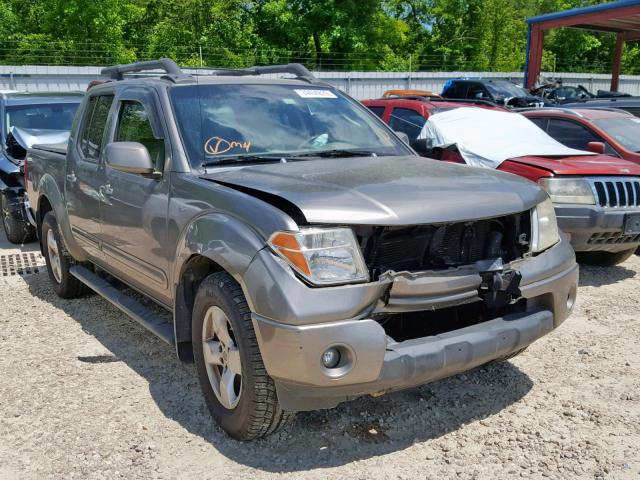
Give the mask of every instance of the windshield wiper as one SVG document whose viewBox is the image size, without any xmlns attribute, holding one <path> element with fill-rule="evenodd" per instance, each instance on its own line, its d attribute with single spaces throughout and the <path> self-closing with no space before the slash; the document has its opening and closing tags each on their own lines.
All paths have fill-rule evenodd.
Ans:
<svg viewBox="0 0 640 480">
<path fill-rule="evenodd" d="M 334 149 L 331 150 L 322 150 L 303 153 L 299 153 L 292 155 L 294 158 L 303 157 L 335 158 L 357 157 L 361 157 L 365 156 L 369 157 L 378 155 L 375 152 L 367 150 Z"/>
<path fill-rule="evenodd" d="M 276 156 L 272 155 L 266 155 L 249 154 L 245 155 L 240 155 L 229 157 L 221 158 L 217 160 L 208 162 L 202 164 L 203 167 L 210 167 L 233 164 L 244 163 L 271 163 L 286 162 L 286 158 L 281 155 Z"/>
</svg>

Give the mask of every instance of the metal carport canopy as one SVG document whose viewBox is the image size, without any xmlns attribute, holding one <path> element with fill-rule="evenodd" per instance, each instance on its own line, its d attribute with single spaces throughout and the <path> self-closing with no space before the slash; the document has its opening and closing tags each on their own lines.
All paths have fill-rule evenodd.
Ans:
<svg viewBox="0 0 640 480">
<path fill-rule="evenodd" d="M 611 91 L 617 91 L 619 82 L 620 66 L 624 42 L 640 40 L 640 0 L 620 0 L 614 2 L 553 13 L 528 18 L 527 47 L 527 54 L 525 66 L 525 85 L 529 88 L 534 85 L 540 73 L 542 58 L 544 32 L 551 29 L 564 27 L 585 29 L 595 31 L 616 33 L 617 37 L 612 67 Z"/>
</svg>

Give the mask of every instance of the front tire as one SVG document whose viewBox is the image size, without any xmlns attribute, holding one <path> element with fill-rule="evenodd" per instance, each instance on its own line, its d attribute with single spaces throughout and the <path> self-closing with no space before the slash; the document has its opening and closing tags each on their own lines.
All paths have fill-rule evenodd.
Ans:
<svg viewBox="0 0 640 480">
<path fill-rule="evenodd" d="M 35 231 L 32 226 L 25 222 L 20 218 L 15 217 L 10 211 L 9 207 L 10 199 L 8 198 L 8 194 L 0 194 L 1 209 L 0 214 L 4 230 L 8 241 L 14 244 L 20 244 L 32 241 L 35 237 Z"/>
<path fill-rule="evenodd" d="M 599 266 L 614 266 L 624 262 L 636 252 L 635 248 L 618 252 L 605 252 L 601 251 L 585 252 L 576 252 L 577 260 L 582 263 Z"/>
<path fill-rule="evenodd" d="M 232 437 L 239 440 L 250 440 L 266 436 L 286 424 L 295 414 L 281 410 L 278 400 L 274 383 L 267 373 L 262 360 L 252 322 L 248 305 L 241 289 L 235 280 L 224 271 L 209 275 L 201 284 L 195 299 L 192 320 L 192 339 L 194 358 L 200 383 L 209 411 L 221 428 Z"/>
<path fill-rule="evenodd" d="M 86 290 L 85 285 L 81 282 L 70 273 L 70 268 L 73 264 L 73 260 L 66 250 L 60 236 L 56 219 L 53 212 L 47 212 L 42 223 L 41 236 L 43 248 L 48 274 L 54 290 L 60 298 L 75 298 L 83 294 Z"/>
</svg>

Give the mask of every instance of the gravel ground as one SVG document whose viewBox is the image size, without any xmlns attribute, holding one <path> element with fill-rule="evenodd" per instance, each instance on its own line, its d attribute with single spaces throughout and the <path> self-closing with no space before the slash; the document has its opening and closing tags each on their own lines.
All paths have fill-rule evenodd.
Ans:
<svg viewBox="0 0 640 480">
<path fill-rule="evenodd" d="M 639 318 L 640 258 L 635 257 L 617 268 L 583 268 L 576 312 L 557 331 L 538 342 L 512 361 L 488 366 L 419 388 L 378 398 L 363 398 L 327 411 L 299 414 L 292 426 L 267 439 L 245 444 L 228 439 L 209 419 L 192 366 L 179 364 L 172 350 L 96 295 L 68 301 L 57 298 L 49 286 L 46 273 L 0 277 L 0 478 L 18 479 L 75 478 L 304 478 L 361 479 L 376 478 L 573 478 L 640 479 L 640 323 Z M 13 252 L 0 243 L 0 255 Z"/>
</svg>

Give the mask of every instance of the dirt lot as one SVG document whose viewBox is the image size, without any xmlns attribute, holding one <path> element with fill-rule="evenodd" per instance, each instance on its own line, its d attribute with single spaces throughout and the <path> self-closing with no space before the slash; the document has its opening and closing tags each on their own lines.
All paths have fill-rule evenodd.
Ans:
<svg viewBox="0 0 640 480">
<path fill-rule="evenodd" d="M 492 365 L 430 385 L 377 399 L 363 398 L 329 411 L 300 414 L 292 426 L 268 439 L 248 444 L 232 441 L 210 422 L 192 366 L 180 365 L 173 351 L 96 295 L 69 301 L 58 299 L 49 287 L 46 272 L 0 276 L 0 479 L 69 478 L 329 478 L 333 479 L 404 478 L 573 478 L 640 479 L 640 258 L 636 257 L 622 266 L 608 269 L 583 268 L 577 310 L 561 328 L 510 362 Z M 1 260 L 18 251 L 0 243 Z"/>
</svg>

